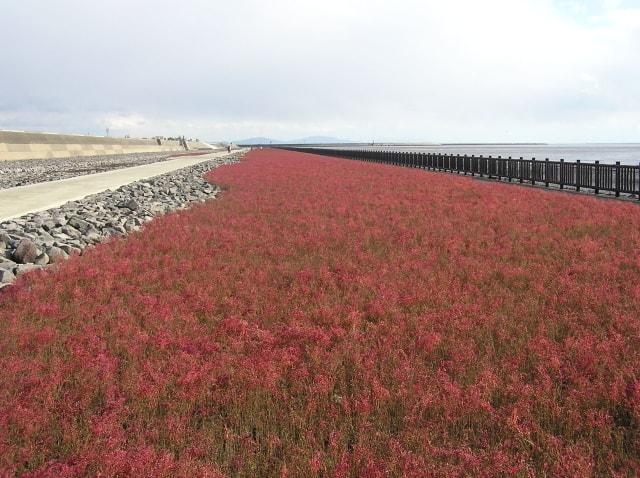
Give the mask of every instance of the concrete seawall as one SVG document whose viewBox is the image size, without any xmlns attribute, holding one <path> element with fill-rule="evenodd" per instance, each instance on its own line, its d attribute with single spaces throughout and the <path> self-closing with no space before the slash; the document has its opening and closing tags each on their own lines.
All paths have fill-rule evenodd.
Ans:
<svg viewBox="0 0 640 478">
<path fill-rule="evenodd" d="M 6 131 L 0 131 L 0 161 L 32 159 L 47 159 L 68 157 L 136 153 L 185 151 L 178 141 L 162 141 L 160 146 L 155 139 L 131 139 L 73 135 L 63 135 L 43 133 L 33 133 Z M 211 148 L 208 144 L 197 142 L 186 142 L 190 150 Z"/>
</svg>

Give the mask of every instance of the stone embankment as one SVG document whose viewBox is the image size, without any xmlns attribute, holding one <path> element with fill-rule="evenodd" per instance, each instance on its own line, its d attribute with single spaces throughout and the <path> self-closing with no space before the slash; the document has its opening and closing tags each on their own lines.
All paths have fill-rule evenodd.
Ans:
<svg viewBox="0 0 640 478">
<path fill-rule="evenodd" d="M 6 161 L 32 159 L 45 159 L 133 153 L 165 152 L 191 150 L 209 150 L 215 149 L 211 144 L 195 141 L 160 140 L 154 139 L 103 137 L 86 135 L 70 135 L 46 133 L 35 133 L 0 130 L 0 161 Z"/>
<path fill-rule="evenodd" d="M 205 201 L 216 196 L 219 189 L 205 180 L 203 174 L 219 165 L 236 163 L 244 153 L 237 153 L 232 155 L 214 159 L 162 175 L 129 184 L 112 191 L 107 191 L 86 197 L 81 200 L 70 202 L 60 207 L 27 215 L 0 223 L 0 289 L 9 285 L 19 276 L 27 272 L 44 268 L 66 259 L 72 254 L 81 254 L 84 249 L 114 236 L 119 236 L 138 229 L 156 216 L 188 207 L 192 203 Z"/>
<path fill-rule="evenodd" d="M 172 158 L 176 153 L 162 152 L 160 153 L 138 153 L 94 156 L 86 157 L 72 157 L 56 159 L 26 160 L 4 161 L 0 162 L 0 190 L 13 187 L 63 179 L 141 165 L 164 161 Z"/>
</svg>

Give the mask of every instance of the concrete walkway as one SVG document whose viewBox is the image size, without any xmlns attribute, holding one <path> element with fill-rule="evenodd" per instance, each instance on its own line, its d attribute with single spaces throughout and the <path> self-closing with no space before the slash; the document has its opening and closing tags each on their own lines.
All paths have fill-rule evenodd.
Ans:
<svg viewBox="0 0 640 478">
<path fill-rule="evenodd" d="M 67 202 L 81 199 L 89 195 L 112 189 L 140 180 L 156 176 L 213 159 L 229 155 L 226 151 L 195 156 L 185 156 L 172 160 L 94 174 L 0 190 L 0 222 L 35 212 L 61 206 Z"/>
</svg>

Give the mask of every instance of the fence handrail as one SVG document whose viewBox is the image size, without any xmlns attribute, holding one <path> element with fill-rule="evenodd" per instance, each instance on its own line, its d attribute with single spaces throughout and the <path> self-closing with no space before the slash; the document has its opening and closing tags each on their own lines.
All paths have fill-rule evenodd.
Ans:
<svg viewBox="0 0 640 478">
<path fill-rule="evenodd" d="M 589 188 L 599 195 L 602 191 L 613 192 L 617 198 L 622 194 L 636 196 L 640 201 L 640 165 L 621 165 L 619 161 L 614 164 L 608 164 L 597 161 L 590 163 L 580 161 L 550 160 L 546 157 L 544 161 L 534 159 L 526 160 L 521 157 L 517 159 L 487 156 L 443 154 L 435 152 L 407 152 L 380 150 L 281 146 L 280 149 L 373 162 L 438 171 L 443 171 L 506 181 L 516 180 L 520 183 L 529 183 L 533 185 L 543 182 L 545 187 L 556 184 L 561 189 L 572 187 L 577 191 Z"/>
</svg>

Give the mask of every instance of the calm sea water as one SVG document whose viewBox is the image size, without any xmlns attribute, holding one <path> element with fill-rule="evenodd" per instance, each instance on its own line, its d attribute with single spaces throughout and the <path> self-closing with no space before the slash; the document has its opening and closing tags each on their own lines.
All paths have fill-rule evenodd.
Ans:
<svg viewBox="0 0 640 478">
<path fill-rule="evenodd" d="M 521 145 L 509 144 L 483 144 L 479 145 L 461 144 L 424 145 L 408 144 L 364 146 L 368 149 L 413 152 L 428 152 L 446 154 L 459 154 L 509 157 L 542 160 L 546 158 L 553 160 L 563 159 L 567 161 L 573 161 L 580 160 L 586 162 L 614 163 L 619 160 L 621 164 L 640 165 L 640 143 L 631 143 L 617 144 L 609 143 L 607 144 L 525 144 Z"/>
</svg>

